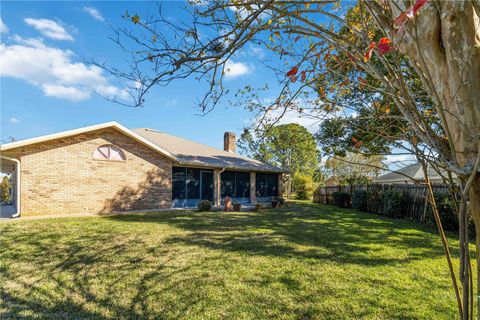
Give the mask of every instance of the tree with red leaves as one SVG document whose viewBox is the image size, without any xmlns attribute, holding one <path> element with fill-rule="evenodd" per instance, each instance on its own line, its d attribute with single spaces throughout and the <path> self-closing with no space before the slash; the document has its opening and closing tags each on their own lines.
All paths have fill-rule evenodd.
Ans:
<svg viewBox="0 0 480 320">
<path fill-rule="evenodd" d="M 115 39 L 133 58 L 130 70 L 123 71 L 99 65 L 132 83 L 131 92 L 134 107 L 141 105 L 152 86 L 168 84 L 172 80 L 193 76 L 206 80 L 209 88 L 199 104 L 205 113 L 216 106 L 220 99 L 229 92 L 223 81 L 229 60 L 247 44 L 262 46 L 277 55 L 286 69 L 277 69 L 281 88 L 278 99 L 268 105 L 247 103 L 248 108 L 258 110 L 260 123 L 269 129 L 289 110 L 303 111 L 305 102 L 298 98 L 308 95 L 313 97 L 306 102 L 313 116 L 319 120 L 339 116 L 344 109 L 348 113 L 349 106 L 336 104 L 335 94 L 375 89 L 370 97 L 382 100 L 368 100 L 368 108 L 363 109 L 362 119 L 382 119 L 384 124 L 394 120 L 409 128 L 384 137 L 397 146 L 406 148 L 416 155 L 420 162 L 448 171 L 450 180 L 455 174 L 461 182 L 451 184 L 461 197 L 458 203 L 460 231 L 460 289 L 453 271 L 447 242 L 439 220 L 438 226 L 449 265 L 459 308 L 460 319 L 470 319 L 473 315 L 473 289 L 469 250 L 467 206 L 470 206 L 477 236 L 477 273 L 480 265 L 480 28 L 480 0 L 441 1 L 431 0 L 370 1 L 360 0 L 355 4 L 334 0 L 302 1 L 237 1 L 191 1 L 189 8 L 192 17 L 178 24 L 163 16 L 161 8 L 152 18 L 124 15 L 130 26 L 117 29 Z M 352 68 L 357 76 L 342 79 L 326 88 L 324 80 L 346 67 Z M 370 145 L 357 140 L 352 147 L 360 152 Z M 352 19 L 345 14 L 350 10 L 357 10 Z M 268 118 L 276 109 L 277 119 Z M 430 194 L 430 200 L 435 208 L 434 196 Z M 244 92 L 251 93 L 254 89 L 247 87 Z M 303 80 L 297 82 L 297 73 Z"/>
</svg>

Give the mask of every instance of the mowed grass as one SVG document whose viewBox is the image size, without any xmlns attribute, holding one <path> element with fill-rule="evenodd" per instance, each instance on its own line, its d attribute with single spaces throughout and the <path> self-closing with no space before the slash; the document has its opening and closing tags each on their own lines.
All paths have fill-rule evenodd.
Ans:
<svg viewBox="0 0 480 320">
<path fill-rule="evenodd" d="M 307 203 L 295 203 L 281 209 L 267 210 L 258 213 L 168 212 L 77 218 L 60 218 L 2 223 L 0 239 L 0 277 L 1 295 L 0 318 L 32 319 L 37 318 L 62 319 L 380 319 L 456 319 L 455 300 L 441 244 L 435 230 L 408 221 L 389 219 L 366 213 Z"/>
</svg>

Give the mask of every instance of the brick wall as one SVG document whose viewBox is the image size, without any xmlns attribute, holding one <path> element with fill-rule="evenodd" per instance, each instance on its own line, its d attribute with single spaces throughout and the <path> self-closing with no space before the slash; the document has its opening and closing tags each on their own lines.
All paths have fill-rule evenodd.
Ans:
<svg viewBox="0 0 480 320">
<path fill-rule="evenodd" d="M 171 206 L 171 182 L 172 162 L 155 151 L 126 136 L 114 129 L 110 128 L 58 140 L 32 145 L 9 151 L 8 154 L 21 160 L 21 215 L 33 215 L 77 213 L 83 212 L 98 213 L 115 211 L 166 208 Z M 124 161 L 93 160 L 92 155 L 96 148 L 105 144 L 112 144 L 122 149 L 128 160 Z"/>
</svg>

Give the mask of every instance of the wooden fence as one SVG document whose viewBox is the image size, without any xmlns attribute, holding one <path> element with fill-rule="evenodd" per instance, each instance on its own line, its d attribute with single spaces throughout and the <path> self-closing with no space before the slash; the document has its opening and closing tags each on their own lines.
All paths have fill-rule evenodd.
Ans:
<svg viewBox="0 0 480 320">
<path fill-rule="evenodd" d="M 393 190 L 403 194 L 402 209 L 402 216 L 412 220 L 421 222 L 425 222 L 428 208 L 427 193 L 427 187 L 407 184 L 384 185 L 380 184 L 371 184 L 367 185 L 341 186 L 331 186 L 321 187 L 316 190 L 314 194 L 314 203 L 333 204 L 333 192 L 344 192 L 348 194 L 347 206 L 351 208 L 351 195 L 356 190 L 365 190 L 368 192 L 367 203 L 367 211 L 373 213 L 382 214 L 383 208 L 381 198 L 382 191 Z M 448 194 L 448 187 L 444 185 L 434 185 L 433 188 L 434 193 Z"/>
</svg>

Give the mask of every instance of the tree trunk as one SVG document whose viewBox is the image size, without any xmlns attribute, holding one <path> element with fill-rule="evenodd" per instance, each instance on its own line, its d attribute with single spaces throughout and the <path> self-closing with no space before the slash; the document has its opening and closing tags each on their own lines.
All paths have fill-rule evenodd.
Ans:
<svg viewBox="0 0 480 320">
<path fill-rule="evenodd" d="M 434 147 L 444 161 L 466 170 L 472 167 L 476 160 L 480 138 L 480 17 L 480 1 L 466 1 L 429 1 L 419 12 L 417 17 L 408 26 L 406 35 L 399 44 L 399 48 L 409 59 L 419 75 L 433 102 L 442 122 L 446 137 L 445 141 Z M 469 199 L 476 232 L 477 292 L 477 299 L 480 288 L 480 223 L 480 177 L 478 174 L 469 192 Z M 469 274 L 468 243 L 460 243 L 462 254 L 461 268 L 462 288 L 470 292 L 464 294 L 464 318 L 468 319 L 469 307 L 466 303 L 469 299 L 468 294 L 473 290 L 464 277 Z M 398 6 L 393 0 L 390 6 L 395 17 L 409 5 L 408 1 Z M 465 217 L 464 221 L 460 220 L 461 230 L 466 231 L 466 202 L 460 218 Z M 464 232 L 459 238 L 465 240 L 469 237 Z M 466 175 L 460 175 L 464 180 Z M 476 308 L 480 308 L 478 301 Z"/>
<path fill-rule="evenodd" d="M 480 289 L 480 175 L 478 174 L 474 181 L 470 190 L 469 194 L 471 211 L 475 226 L 476 240 L 475 239 L 476 246 L 477 280 L 477 318 L 480 318 L 480 296 L 478 292 Z"/>
</svg>

